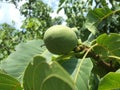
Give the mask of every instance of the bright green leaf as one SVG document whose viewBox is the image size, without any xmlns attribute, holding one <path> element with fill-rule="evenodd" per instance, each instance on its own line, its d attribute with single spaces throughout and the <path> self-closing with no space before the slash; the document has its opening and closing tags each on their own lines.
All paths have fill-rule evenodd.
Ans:
<svg viewBox="0 0 120 90">
<path fill-rule="evenodd" d="M 111 90 L 120 89 L 120 73 L 118 72 L 119 73 L 115 72 L 117 73 L 111 72 L 109 73 L 103 77 L 101 81 L 100 82 L 98 89 L 99 90 Z"/>
<path fill-rule="evenodd" d="M 96 42 L 98 45 L 94 48 L 94 52 L 95 52 L 100 55 L 100 56 L 106 58 L 104 57 L 109 57 L 117 59 L 119 59 L 120 55 L 120 35 L 118 34 L 112 33 L 108 35 L 107 34 L 103 34 L 99 36 L 96 40 Z"/>
</svg>

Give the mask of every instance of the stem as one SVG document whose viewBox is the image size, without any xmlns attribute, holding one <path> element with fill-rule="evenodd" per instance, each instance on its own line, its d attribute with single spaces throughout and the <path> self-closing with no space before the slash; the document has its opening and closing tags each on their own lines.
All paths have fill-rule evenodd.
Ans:
<svg viewBox="0 0 120 90">
<path fill-rule="evenodd" d="M 76 83 L 77 79 L 78 76 L 79 72 L 79 71 L 81 67 L 82 63 L 86 57 L 93 47 L 97 46 L 99 44 L 95 44 L 89 48 L 86 52 L 81 60 L 80 64 L 79 64 L 78 68 L 75 78 L 74 82 L 75 81 Z"/>
<path fill-rule="evenodd" d="M 82 59 L 83 60 L 84 60 L 93 47 L 97 46 L 99 44 L 94 44 L 94 45 L 90 47 L 84 55 Z"/>
</svg>

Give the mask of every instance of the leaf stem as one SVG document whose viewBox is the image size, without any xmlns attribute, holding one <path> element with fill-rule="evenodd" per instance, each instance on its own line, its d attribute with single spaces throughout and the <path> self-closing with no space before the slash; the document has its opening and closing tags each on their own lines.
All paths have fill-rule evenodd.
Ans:
<svg viewBox="0 0 120 90">
<path fill-rule="evenodd" d="M 82 63 L 86 57 L 93 47 L 97 46 L 99 44 L 95 43 L 97 44 L 92 45 L 86 52 L 81 60 L 80 65 L 79 63 L 78 69 L 74 80 L 76 83 L 77 80 L 77 76 L 78 78 L 79 71 L 81 67 Z"/>
<path fill-rule="evenodd" d="M 83 60 L 84 60 L 93 47 L 94 47 L 98 45 L 97 43 L 95 44 L 88 49 L 84 55 L 82 59 Z"/>
</svg>

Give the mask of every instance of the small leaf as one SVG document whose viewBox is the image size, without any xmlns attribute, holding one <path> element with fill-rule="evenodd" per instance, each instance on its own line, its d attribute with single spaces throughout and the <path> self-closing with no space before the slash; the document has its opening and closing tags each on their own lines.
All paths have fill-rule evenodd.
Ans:
<svg viewBox="0 0 120 90">
<path fill-rule="evenodd" d="M 60 0 L 59 3 L 59 7 L 66 1 L 64 0 Z"/>
<path fill-rule="evenodd" d="M 59 7 L 57 11 L 58 14 L 60 10 L 61 11 L 63 7 Z"/>
<path fill-rule="evenodd" d="M 108 74 L 104 76 L 100 82 L 98 89 L 99 90 L 107 90 L 120 89 L 120 73 L 115 72 L 117 73 L 112 72 L 108 73 Z"/>
<path fill-rule="evenodd" d="M 18 81 L 12 77 L 6 74 L 4 74 L 0 73 L 0 90 L 22 90 L 22 88 L 19 81 Z"/>
</svg>

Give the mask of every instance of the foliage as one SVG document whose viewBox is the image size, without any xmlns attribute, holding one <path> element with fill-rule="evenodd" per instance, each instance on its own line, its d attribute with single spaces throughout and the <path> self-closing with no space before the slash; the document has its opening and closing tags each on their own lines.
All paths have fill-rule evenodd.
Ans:
<svg viewBox="0 0 120 90">
<path fill-rule="evenodd" d="M 39 40 L 32 40 L 34 41 L 30 41 L 26 43 L 22 43 L 18 45 L 15 49 L 15 53 L 14 51 L 13 53 L 9 55 L 7 59 L 2 61 L 1 63 L 1 67 L 3 71 L 7 72 L 18 79 L 21 79 L 22 75 L 25 70 L 26 67 L 31 60 L 32 56 L 33 57 L 35 56 L 33 55 L 40 54 L 44 51 L 44 48 L 39 48 L 42 47 L 43 43 L 43 41 Z M 16 68 L 10 68 L 14 66 Z M 21 52 L 22 50 L 22 54 Z M 7 64 L 8 63 L 10 64 Z"/>
<path fill-rule="evenodd" d="M 88 37 L 91 31 L 93 34 L 97 33 L 97 35 L 104 33 L 110 33 L 110 32 L 114 33 L 118 33 L 120 29 L 119 26 L 120 28 L 120 16 L 119 18 L 120 13 L 118 12 L 120 12 L 119 5 L 120 5 L 119 1 L 113 0 L 87 0 L 87 2 L 86 2 L 83 0 L 60 0 L 58 11 L 58 12 L 62 9 L 64 10 L 65 14 L 67 17 L 66 21 L 68 26 L 73 27 L 77 27 L 80 33 L 80 36 L 79 36 L 82 40 L 83 41 L 87 40 Z M 110 6 L 111 4 L 111 8 Z"/>
<path fill-rule="evenodd" d="M 53 20 L 50 15 L 50 14 L 52 11 L 52 10 L 48 5 L 43 3 L 42 1 L 34 0 L 29 0 L 31 1 L 27 2 L 20 7 L 20 10 L 21 14 L 25 16 L 25 20 L 24 20 L 22 25 L 21 27 L 22 31 L 16 30 L 16 28 L 6 23 L 0 25 L 0 42 L 1 46 L 0 51 L 0 60 L 5 59 L 9 54 L 15 50 L 16 49 L 14 49 L 17 44 L 21 42 L 24 42 L 28 40 L 38 39 L 43 38 L 43 35 L 47 28 L 51 26 L 52 25 L 57 24 L 61 24 L 62 20 L 62 18 L 60 17 L 55 17 Z M 9 2 L 15 4 L 17 7 L 17 4 L 22 0 L 6 0 L 6 2 Z M 32 12 L 29 12 L 30 11 Z"/>
<path fill-rule="evenodd" d="M 120 14 L 118 14 L 120 11 L 120 9 L 116 10 L 112 10 L 107 7 L 108 8 L 104 7 L 106 8 L 99 8 L 89 11 L 88 16 L 87 14 L 87 19 L 85 24 L 86 28 L 94 34 L 97 33 L 105 33 L 103 32 L 107 33 L 111 33 L 109 32 L 114 33 L 114 32 L 119 33 L 120 32 L 119 29 L 119 24 L 120 24 L 118 16 Z M 112 23 L 115 22 L 114 24 Z"/>
<path fill-rule="evenodd" d="M 21 6 L 20 10 L 21 14 L 25 16 L 26 18 L 24 21 L 23 26 L 22 24 L 22 28 L 24 28 L 31 38 L 32 39 L 38 38 L 42 38 L 44 33 L 46 29 L 52 25 L 52 18 L 50 16 L 51 11 L 52 13 L 52 9 L 46 5 L 46 4 L 41 1 L 35 0 L 29 0 L 31 1 L 27 2 Z"/>
<path fill-rule="evenodd" d="M 1 46 L 0 51 L 0 60 L 2 60 L 2 59 L 7 57 L 10 53 L 14 51 L 15 46 L 22 41 L 19 35 L 20 33 L 22 33 L 17 30 L 16 29 L 16 28 L 12 26 L 7 24 L 8 23 L 3 23 L 5 24 L 1 24 L 0 27 L 0 48 Z"/>
<path fill-rule="evenodd" d="M 55 25 L 61 25 L 64 20 L 61 16 L 60 16 L 53 18 L 52 22 L 54 26 Z"/>
<path fill-rule="evenodd" d="M 116 72 L 116 73 L 111 72 L 109 73 L 108 74 L 103 77 L 105 78 L 102 78 L 102 79 L 99 86 L 98 90 L 107 90 L 116 89 L 114 88 L 119 89 L 120 87 L 120 82 L 119 84 L 120 79 L 119 81 L 120 77 L 120 72 Z"/>
<path fill-rule="evenodd" d="M 49 52 L 44 44 L 43 39 L 44 32 L 51 26 L 57 24 L 61 24 L 62 18 L 57 18 L 52 19 L 50 15 L 52 11 L 50 7 L 49 7 L 40 0 L 30 0 L 21 7 L 20 11 L 25 17 L 22 27 L 23 30 L 21 31 L 16 30 L 16 28 L 7 24 L 2 24 L 0 27 L 0 47 L 1 45 L 0 52 L 1 56 L 0 71 L 0 83 L 1 81 L 0 88 L 2 90 L 119 90 L 120 88 L 120 46 L 120 36 L 119 32 L 120 28 L 120 4 L 119 0 L 108 0 L 109 2 L 108 4 L 106 0 L 86 0 L 86 2 L 83 0 L 60 0 L 59 5 L 58 12 L 63 9 L 67 17 L 66 22 L 68 27 L 74 27 L 78 29 L 80 33 L 77 33 L 78 39 L 78 45 L 70 52 L 66 54 L 62 55 L 55 55 Z M 16 5 L 21 0 L 5 0 L 10 1 Z M 110 3 L 111 7 L 108 5 Z"/>
<path fill-rule="evenodd" d="M 20 82 L 12 77 L 8 75 L 0 73 L 0 79 L 1 85 L 0 83 L 0 88 L 6 90 L 22 90 L 22 88 Z"/>
</svg>

